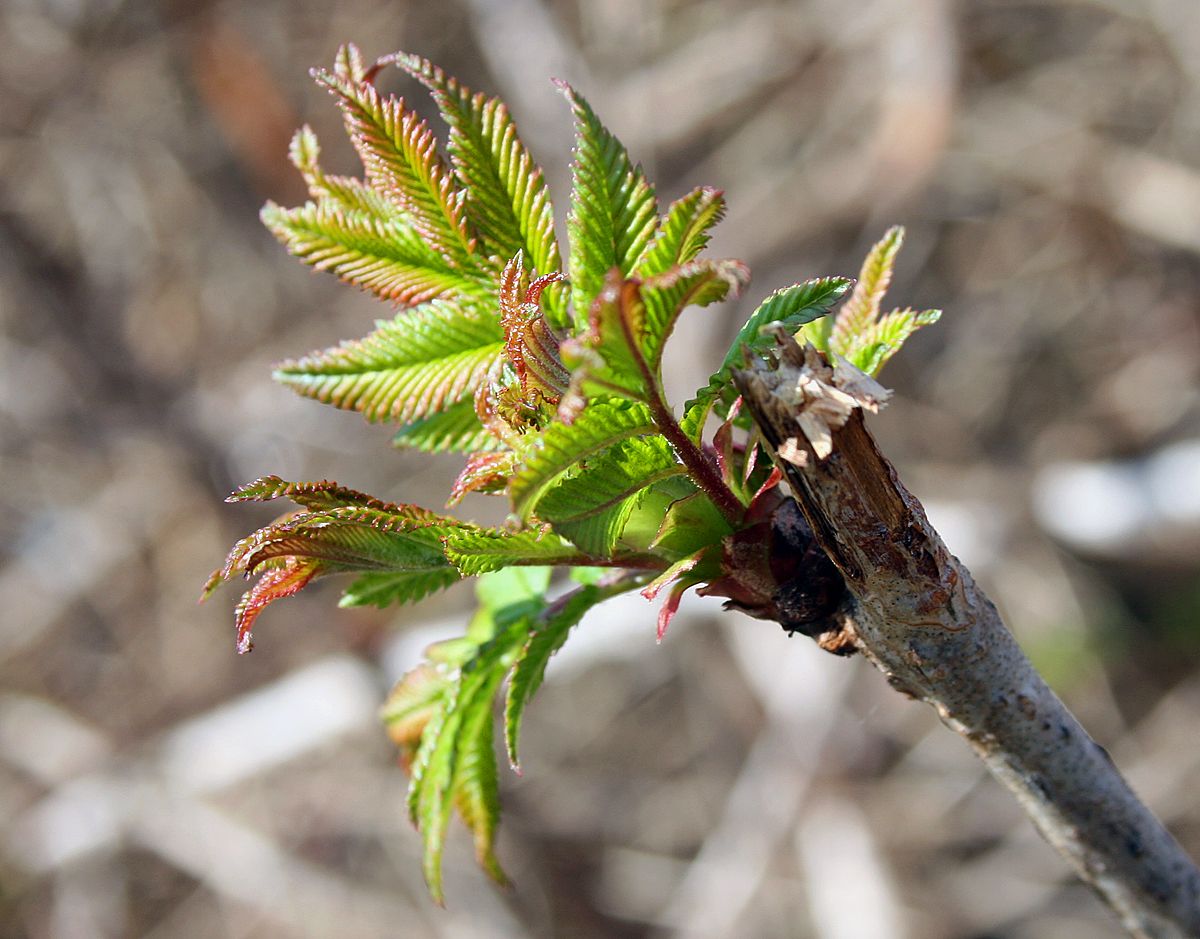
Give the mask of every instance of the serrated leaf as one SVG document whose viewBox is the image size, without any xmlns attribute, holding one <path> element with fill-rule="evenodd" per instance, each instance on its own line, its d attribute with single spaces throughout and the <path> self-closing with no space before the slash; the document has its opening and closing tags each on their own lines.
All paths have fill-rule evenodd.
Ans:
<svg viewBox="0 0 1200 939">
<path fill-rule="evenodd" d="M 317 511 L 352 506 L 360 506 L 398 513 L 402 511 L 415 518 L 422 515 L 432 521 L 440 518 L 434 514 L 412 506 L 400 507 L 330 481 L 310 482 L 290 482 L 270 474 L 243 486 L 224 500 L 228 503 L 238 503 L 246 501 L 270 501 L 284 496 L 312 511 Z"/>
<path fill-rule="evenodd" d="M 512 670 L 504 707 L 504 723 L 506 747 L 510 764 L 519 772 L 518 750 L 520 727 L 526 706 L 543 681 L 546 667 L 550 659 L 561 647 L 572 629 L 593 606 L 616 591 L 604 590 L 597 586 L 588 585 L 580 588 L 558 602 L 544 613 L 534 624 L 518 654 Z"/>
<path fill-rule="evenodd" d="M 447 533 L 444 540 L 446 558 L 466 577 L 516 565 L 556 565 L 577 563 L 582 559 L 578 548 L 552 532 L 529 529 L 514 533 L 503 529 L 464 529 Z"/>
<path fill-rule="evenodd" d="M 605 277 L 602 288 L 588 311 L 587 328 L 580 336 L 565 340 L 560 348 L 563 361 L 571 371 L 571 385 L 567 397 L 585 400 L 595 395 L 615 395 L 641 401 L 648 400 L 653 393 L 657 379 L 641 352 L 640 339 L 644 331 L 645 311 L 638 282 L 623 279 L 614 268 Z"/>
<path fill-rule="evenodd" d="M 791 332 L 829 312 L 850 289 L 854 281 L 839 276 L 809 280 L 774 292 L 753 313 L 739 332 L 719 370 L 711 376 L 709 382 L 685 408 L 684 430 L 693 436 L 702 431 L 704 418 L 715 402 L 724 397 L 733 397 L 729 392 L 732 370 L 740 364 L 747 353 L 764 353 L 776 341 L 771 335 L 762 335 L 762 327 L 777 321 Z"/>
<path fill-rule="evenodd" d="M 881 302 L 891 282 L 896 256 L 904 241 L 905 229 L 901 226 L 893 226 L 870 250 L 863 263 L 855 289 L 827 328 L 826 342 L 817 348 L 849 356 L 846 351 L 860 345 L 859 339 L 874 326 L 879 315 Z"/>
<path fill-rule="evenodd" d="M 462 264 L 475 252 L 463 205 L 463 195 L 438 152 L 436 138 L 419 116 L 405 107 L 401 98 L 382 96 L 367 79 L 358 81 L 333 73 L 318 71 L 313 76 L 338 98 L 351 139 L 366 169 L 368 182 L 388 196 L 410 218 L 412 226 L 438 251 Z"/>
<path fill-rule="evenodd" d="M 737 260 L 699 260 L 686 263 L 645 281 L 639 291 L 644 310 L 639 339 L 642 353 L 654 374 L 659 374 L 664 346 L 674 328 L 676 320 L 685 308 L 692 305 L 702 306 L 736 297 L 749 282 L 749 269 Z"/>
<path fill-rule="evenodd" d="M 605 557 L 611 553 L 634 506 L 639 492 L 662 479 L 686 471 L 669 445 L 660 435 L 620 440 L 600 457 L 547 492 L 537 506 L 538 517 L 552 524 L 555 531 L 572 541 L 583 551 L 597 557 Z"/>
<path fill-rule="evenodd" d="M 360 411 L 367 420 L 407 423 L 427 417 L 469 397 L 486 382 L 489 372 L 503 356 L 503 334 L 492 315 L 479 305 L 451 303 L 435 299 L 389 321 L 378 321 L 376 330 L 360 341 L 343 341 L 340 345 L 276 365 L 274 372 L 275 379 L 306 396 L 344 409 Z"/>
<path fill-rule="evenodd" d="M 564 366 L 559 352 L 559 340 L 540 311 L 539 300 L 544 289 L 561 278 L 556 274 L 537 278 L 531 281 L 523 266 L 523 254 L 519 252 L 506 266 L 500 277 L 498 291 L 500 322 L 505 338 L 505 354 L 516 372 L 525 404 L 535 408 L 539 400 L 555 405 L 570 382 L 570 374 Z"/>
<path fill-rule="evenodd" d="M 609 271 L 616 267 L 624 277 L 632 274 L 647 250 L 658 223 L 656 198 L 640 167 L 633 164 L 625 149 L 600 121 L 586 101 L 565 82 L 555 82 L 571 104 L 576 128 L 576 139 L 571 210 L 567 222 L 570 245 L 569 267 L 572 297 L 577 318 L 583 317 L 602 288 Z"/>
<path fill-rule="evenodd" d="M 542 172 L 520 141 L 506 106 L 498 99 L 474 93 L 421 57 L 401 53 L 386 57 L 429 88 L 450 130 L 448 150 L 460 188 L 466 194 L 464 206 L 487 252 L 507 260 L 522 250 L 537 273 L 543 275 L 562 271 L 554 230 L 553 211 Z M 546 302 L 551 322 L 557 326 L 565 325 L 565 291 L 556 287 L 547 292 Z"/>
<path fill-rule="evenodd" d="M 300 172 L 306 183 L 311 197 L 318 201 L 327 200 L 343 210 L 358 211 L 386 223 L 403 223 L 402 214 L 396 205 L 361 180 L 349 177 L 325 174 L 319 165 L 320 147 L 317 137 L 307 123 L 294 134 L 289 149 L 289 159 Z"/>
<path fill-rule="evenodd" d="M 271 498 L 281 494 L 322 504 L 325 500 L 344 501 L 348 493 L 364 502 L 332 508 L 293 513 L 241 540 L 231 551 L 223 567 L 211 575 L 203 596 L 238 572 L 261 575 L 258 583 L 244 596 L 236 611 L 238 651 L 251 649 L 251 627 L 262 609 L 273 600 L 293 594 L 320 575 L 342 572 L 398 572 L 427 573 L 453 571 L 441 547 L 441 539 L 451 531 L 469 526 L 413 506 L 394 506 L 332 484 L 290 484 L 269 476 L 252 485 L 242 498 Z"/>
<path fill-rule="evenodd" d="M 572 424 L 553 423 L 526 443 L 520 454 L 521 461 L 509 483 L 508 494 L 518 517 L 526 519 L 534 512 L 541 497 L 561 476 L 579 462 L 597 454 L 621 440 L 654 432 L 654 425 L 648 408 L 640 403 L 618 399 L 599 399 L 591 402 Z"/>
<path fill-rule="evenodd" d="M 448 587 L 459 580 L 460 576 L 455 568 L 447 567 L 428 571 L 373 571 L 362 574 L 345 590 L 338 607 L 374 606 L 381 608 L 394 604 L 414 603 L 426 596 Z"/>
<path fill-rule="evenodd" d="M 665 273 L 692 260 L 709 242 L 708 230 L 723 218 L 725 209 L 723 192 L 709 187 L 699 187 L 671 205 L 659 226 L 658 231 L 644 258 L 635 271 L 637 276 L 645 278 Z"/>
<path fill-rule="evenodd" d="M 939 321 L 941 314 L 940 310 L 915 311 L 910 308 L 902 310 L 897 309 L 884 316 L 862 335 L 850 350 L 846 358 L 869 375 L 876 375 L 886 363 L 902 346 L 909 336 L 921 327 Z"/>
<path fill-rule="evenodd" d="M 482 426 L 472 400 L 465 400 L 446 406 L 443 410 L 405 425 L 392 437 L 392 444 L 399 448 L 408 448 L 430 453 L 439 452 L 470 453 L 495 451 L 505 446 Z"/>
<path fill-rule="evenodd" d="M 334 200 L 324 200 L 287 210 L 270 201 L 261 212 L 261 220 L 291 253 L 317 270 L 328 271 L 387 300 L 406 306 L 437 298 L 453 299 L 464 296 L 486 299 L 493 290 L 489 277 L 457 268 L 424 245 L 410 227 L 399 221 L 386 221 L 365 211 L 345 208 Z"/>
</svg>

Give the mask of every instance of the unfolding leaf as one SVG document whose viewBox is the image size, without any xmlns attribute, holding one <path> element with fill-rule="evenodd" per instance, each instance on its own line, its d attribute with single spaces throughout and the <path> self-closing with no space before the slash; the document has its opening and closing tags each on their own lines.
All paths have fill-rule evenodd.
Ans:
<svg viewBox="0 0 1200 939">
<path fill-rule="evenodd" d="M 564 82 L 556 82 L 571 104 L 575 120 L 576 140 L 571 209 L 567 223 L 570 245 L 569 268 L 572 294 L 577 318 L 584 317 L 603 286 L 609 271 L 616 267 L 624 277 L 632 274 L 645 254 L 658 223 L 656 198 L 640 167 L 633 165 L 623 146 L 602 124 L 586 101 Z"/>
<path fill-rule="evenodd" d="M 620 440 L 601 456 L 547 492 L 537 505 L 538 517 L 551 523 L 555 530 L 575 543 L 582 550 L 599 558 L 611 553 L 636 502 L 638 493 L 660 480 L 684 472 L 684 468 L 665 439 L 659 435 Z"/>
<path fill-rule="evenodd" d="M 564 366 L 559 351 L 559 341 L 540 311 L 539 300 L 544 289 L 561 278 L 556 273 L 531 280 L 523 267 L 523 254 L 519 252 L 505 268 L 500 277 L 498 295 L 500 310 L 500 321 L 505 337 L 505 352 L 516 373 L 525 401 L 532 407 L 540 400 L 555 405 L 569 385 L 570 374 Z"/>
<path fill-rule="evenodd" d="M 707 231 L 723 217 L 725 206 L 722 192 L 709 187 L 699 187 L 672 204 L 662 221 L 651 245 L 635 272 L 640 277 L 645 278 L 663 274 L 694 259 L 709 241 Z"/>
<path fill-rule="evenodd" d="M 764 353 L 776 341 L 774 336 L 762 334 L 763 327 L 776 321 L 791 332 L 824 315 L 847 293 L 854 282 L 840 276 L 806 281 L 774 292 L 753 313 L 739 332 L 719 370 L 711 376 L 709 382 L 687 406 L 683 426 L 688 433 L 698 438 L 708 412 L 719 399 L 726 397 L 731 401 L 734 396 L 730 390 L 731 374 L 748 352 Z"/>
<path fill-rule="evenodd" d="M 374 606 L 381 608 L 394 604 L 413 603 L 433 593 L 446 588 L 461 579 L 456 569 L 447 566 L 431 570 L 383 571 L 372 571 L 359 575 L 345 591 L 339 603 L 339 607 Z"/>
<path fill-rule="evenodd" d="M 472 400 L 465 400 L 447 406 L 442 410 L 408 424 L 400 429 L 392 439 L 393 446 L 429 452 L 473 453 L 498 449 L 504 445 L 485 429 L 481 423 Z"/>
<path fill-rule="evenodd" d="M 433 300 L 389 321 L 378 321 L 376 330 L 362 340 L 346 341 L 337 346 L 276 365 L 274 378 L 304 395 L 341 408 L 360 411 L 370 422 L 386 420 L 406 423 L 425 418 L 473 395 L 486 381 L 490 369 L 503 357 L 503 334 L 494 317 L 483 305 Z"/>
<path fill-rule="evenodd" d="M 593 400 L 572 425 L 555 422 L 527 441 L 519 455 L 521 461 L 509 483 L 508 493 L 518 518 L 527 519 L 536 509 L 537 503 L 550 487 L 569 469 L 621 440 L 654 432 L 654 426 L 649 410 L 640 403 L 618 399 Z"/>
<path fill-rule="evenodd" d="M 325 174 L 319 165 L 320 147 L 316 135 L 308 125 L 304 125 L 293 136 L 289 150 L 289 157 L 294 166 L 300 171 L 307 185 L 312 198 L 342 210 L 358 211 L 386 223 L 403 223 L 402 213 L 396 205 L 365 182 L 356 178 Z"/>
<path fill-rule="evenodd" d="M 491 491 L 504 488 L 516 462 L 517 455 L 510 450 L 500 452 L 483 452 L 474 454 L 454 482 L 447 503 L 448 507 L 458 504 L 467 493 L 480 490 Z"/>
<path fill-rule="evenodd" d="M 856 340 L 874 325 L 879 315 L 881 302 L 891 282 L 896 256 L 904 241 L 905 229 L 901 226 L 893 226 L 870 250 L 862 266 L 854 291 L 832 320 L 825 325 L 826 344 L 818 345 L 819 349 L 845 354 L 857 344 Z"/>
<path fill-rule="evenodd" d="M 410 217 L 412 226 L 440 252 L 461 262 L 475 252 L 462 204 L 463 197 L 449 168 L 445 166 L 438 151 L 436 138 L 426 124 L 398 98 L 382 96 L 366 78 L 359 81 L 334 73 L 318 71 L 314 77 L 337 97 L 344 114 L 351 139 L 366 168 L 368 181 L 394 201 Z"/>
<path fill-rule="evenodd" d="M 445 537 L 445 554 L 465 577 L 516 565 L 557 565 L 577 563 L 583 559 L 578 549 L 553 532 L 528 529 L 518 532 L 512 532 L 502 529 L 484 529 L 474 528 L 448 532 Z"/>
<path fill-rule="evenodd" d="M 474 93 L 421 57 L 400 53 L 381 61 L 394 62 L 429 88 L 450 130 L 448 150 L 460 190 L 465 193 L 464 207 L 487 253 L 506 259 L 522 251 L 538 274 L 545 275 L 561 271 L 550 197 L 541 171 L 518 138 L 508 111 L 501 100 Z M 556 326 L 565 325 L 564 291 L 553 286 L 545 296 L 550 320 Z"/>
<path fill-rule="evenodd" d="M 262 221 L 290 252 L 317 270 L 328 271 L 385 299 L 407 306 L 435 298 L 488 297 L 493 288 L 489 277 L 475 271 L 454 266 L 423 243 L 412 229 L 400 221 L 385 220 L 360 209 L 345 208 L 333 200 L 324 200 L 287 210 L 272 202 L 267 202 L 261 213 Z"/>
</svg>

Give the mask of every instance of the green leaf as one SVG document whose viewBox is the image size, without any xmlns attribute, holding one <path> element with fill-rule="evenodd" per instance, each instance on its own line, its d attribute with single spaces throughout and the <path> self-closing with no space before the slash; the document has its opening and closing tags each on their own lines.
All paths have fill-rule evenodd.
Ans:
<svg viewBox="0 0 1200 939">
<path fill-rule="evenodd" d="M 510 532 L 503 529 L 465 529 L 447 533 L 444 543 L 446 556 L 465 577 L 517 565 L 555 565 L 576 563 L 582 559 L 577 547 L 552 532 L 529 529 L 518 532 Z"/>
<path fill-rule="evenodd" d="M 274 370 L 275 379 L 306 396 L 341 408 L 360 411 L 369 421 L 392 421 L 406 423 L 425 418 L 465 399 L 487 381 L 490 370 L 503 358 L 503 333 L 493 317 L 480 303 L 456 304 L 435 299 L 389 321 L 378 321 L 376 330 L 360 341 L 344 341 L 338 346 L 280 363 Z"/>
<path fill-rule="evenodd" d="M 733 530 L 704 492 L 698 492 L 672 504 L 666 514 L 651 547 L 656 553 L 671 559 L 678 559 L 692 555 L 706 547 L 719 542 Z"/>
<path fill-rule="evenodd" d="M 659 375 L 664 346 L 674 327 L 676 320 L 685 308 L 692 305 L 703 306 L 737 296 L 749 282 L 750 270 L 738 260 L 701 260 L 689 262 L 644 282 L 639 290 L 644 310 L 640 333 L 640 348 L 653 373 Z"/>
<path fill-rule="evenodd" d="M 904 241 L 905 229 L 901 226 L 893 226 L 870 250 L 863 264 L 854 291 L 825 330 L 825 343 L 817 347 L 823 351 L 833 351 L 849 357 L 848 352 L 860 344 L 856 341 L 873 327 L 879 315 L 881 302 L 891 282 L 896 256 Z"/>
<path fill-rule="evenodd" d="M 317 270 L 328 271 L 385 299 L 406 306 L 437 298 L 452 299 L 467 296 L 486 299 L 494 290 L 489 277 L 473 271 L 456 268 L 422 242 L 412 228 L 400 221 L 384 220 L 363 210 L 346 208 L 333 200 L 324 200 L 287 210 L 270 201 L 261 212 L 261 220 L 291 253 Z"/>
<path fill-rule="evenodd" d="M 401 428 L 392 439 L 393 445 L 400 448 L 409 448 L 431 453 L 438 452 L 473 453 L 494 451 L 502 448 L 503 444 L 489 433 L 481 424 L 472 400 L 465 400 L 446 406 L 444 410 L 412 422 Z"/>
<path fill-rule="evenodd" d="M 526 706 L 542 682 L 549 659 L 562 647 L 571 630 L 593 606 L 613 593 L 591 584 L 578 589 L 559 601 L 538 618 L 518 654 L 510 678 L 504 709 L 505 742 L 509 760 L 514 770 L 519 771 L 518 750 L 520 727 Z"/>
<path fill-rule="evenodd" d="M 446 588 L 461 579 L 454 567 L 447 567 L 426 571 L 374 571 L 362 574 L 346 589 L 339 603 L 339 607 L 375 606 L 381 608 L 394 604 L 413 603 L 433 593 Z"/>
<path fill-rule="evenodd" d="M 667 442 L 661 435 L 620 440 L 600 457 L 547 492 L 537 506 L 537 516 L 551 523 L 555 531 L 574 542 L 584 552 L 600 558 L 610 555 L 637 500 L 637 494 L 657 481 L 686 471 Z"/>
<path fill-rule="evenodd" d="M 690 193 L 672 204 L 663 219 L 650 247 L 635 273 L 644 278 L 662 274 L 695 258 L 708 242 L 708 230 L 724 217 L 725 205 L 721 191 L 708 187 L 698 187 Z"/>
<path fill-rule="evenodd" d="M 350 506 L 361 506 L 397 513 L 404 512 L 414 518 L 422 517 L 430 521 L 441 520 L 437 514 L 411 506 L 400 507 L 330 481 L 312 482 L 288 482 L 272 474 L 241 487 L 224 501 L 231 503 L 238 503 L 246 501 L 269 501 L 286 496 L 294 502 L 314 512 Z"/>
<path fill-rule="evenodd" d="M 499 813 L 498 782 L 493 746 L 492 701 L 519 648 L 528 627 L 518 621 L 482 648 L 463 668 L 424 727 L 419 748 L 413 762 L 408 799 L 409 813 L 422 835 L 424 873 L 432 898 L 440 904 L 444 900 L 441 877 L 441 863 L 447 826 L 453 807 L 457 807 L 474 834 L 479 863 L 502 884 L 505 880 L 492 851 L 495 828 Z"/>
<path fill-rule="evenodd" d="M 644 330 L 645 310 L 637 281 L 623 279 L 614 268 L 608 274 L 588 313 L 587 330 L 580 337 L 565 339 L 560 348 L 564 363 L 571 370 L 571 385 L 569 395 L 584 399 L 599 395 L 615 395 L 644 402 L 654 394 L 657 377 L 641 353 L 640 340 Z"/>
<path fill-rule="evenodd" d="M 413 228 L 438 251 L 463 263 L 475 250 L 462 204 L 463 198 L 453 174 L 443 163 L 433 133 L 417 114 L 407 109 L 401 99 L 381 96 L 369 80 L 356 81 L 334 73 L 319 71 L 314 76 L 338 98 L 351 139 L 363 162 L 369 184 L 387 195 L 410 218 Z"/>
<path fill-rule="evenodd" d="M 941 311 L 934 309 L 918 312 L 910 308 L 902 310 L 895 310 L 881 318 L 859 339 L 846 358 L 870 375 L 877 375 L 884 365 L 902 346 L 909 336 L 919 328 L 936 322 L 940 319 Z"/>
<path fill-rule="evenodd" d="M 567 223 L 570 246 L 569 266 L 571 289 L 577 320 L 582 319 L 601 290 L 609 271 L 615 267 L 625 276 L 631 275 L 639 264 L 657 227 L 657 205 L 653 189 L 647 182 L 640 166 L 634 166 L 621 143 L 605 128 L 586 101 L 565 83 L 558 81 L 558 86 L 572 106 L 576 130 L 576 158 L 573 168 L 572 204 Z"/>
<path fill-rule="evenodd" d="M 458 528 L 470 528 L 464 523 L 414 507 L 389 505 L 332 484 L 290 484 L 269 476 L 233 498 L 238 499 L 271 498 L 283 494 L 318 505 L 326 501 L 361 499 L 353 504 L 286 516 L 235 544 L 224 565 L 210 577 L 204 596 L 238 572 L 261 575 L 257 584 L 240 600 L 236 613 L 238 651 L 247 652 L 251 647 L 251 629 L 259 613 L 272 601 L 297 592 L 316 577 L 339 572 L 403 572 L 421 574 L 453 571 L 444 554 L 441 539 Z"/>
<path fill-rule="evenodd" d="M 554 229 L 553 210 L 542 172 L 520 141 L 506 107 L 499 99 L 473 93 L 457 81 L 419 56 L 402 54 L 386 57 L 429 88 L 450 130 L 448 150 L 460 190 L 466 193 L 464 207 L 488 253 L 507 260 L 522 251 L 538 274 L 545 275 L 562 270 Z M 545 294 L 551 324 L 565 326 L 565 291 L 555 286 Z"/>
<path fill-rule="evenodd" d="M 652 433 L 655 428 L 648 408 L 640 403 L 618 399 L 592 400 L 572 424 L 554 422 L 526 443 L 520 455 L 522 462 L 512 477 L 507 490 L 515 513 L 522 519 L 528 519 L 547 490 L 565 473 L 577 464 L 623 439 Z"/>
<path fill-rule="evenodd" d="M 696 398 L 685 405 L 684 430 L 695 437 L 702 431 L 704 419 L 715 402 L 729 396 L 732 369 L 740 364 L 748 352 L 764 353 L 775 342 L 774 337 L 761 335 L 763 327 L 776 321 L 791 331 L 828 313 L 853 285 L 854 281 L 839 276 L 806 281 L 774 292 L 754 312 L 739 332 L 719 370 L 711 376 L 708 385 L 699 391 Z"/>
</svg>

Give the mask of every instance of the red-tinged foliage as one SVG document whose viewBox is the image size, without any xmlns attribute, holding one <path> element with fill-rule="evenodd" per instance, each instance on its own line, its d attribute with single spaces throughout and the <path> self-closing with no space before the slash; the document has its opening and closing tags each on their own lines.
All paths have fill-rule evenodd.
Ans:
<svg viewBox="0 0 1200 939">
<path fill-rule="evenodd" d="M 505 347 L 508 359 L 515 369 L 526 403 L 534 407 L 539 399 L 553 405 L 557 403 L 570 382 L 570 373 L 563 364 L 559 352 L 559 341 L 540 310 L 540 296 L 549 284 L 565 280 L 561 274 L 550 274 L 530 280 L 522 267 L 522 257 L 519 253 L 506 267 L 499 281 L 500 322 L 505 334 Z"/>
<path fill-rule="evenodd" d="M 510 451 L 495 453 L 477 453 L 472 456 L 453 484 L 450 496 L 447 501 L 447 508 L 457 505 L 468 492 L 486 490 L 490 487 L 501 488 L 506 484 L 516 462 L 516 454 Z"/>
<path fill-rule="evenodd" d="M 244 655 L 252 650 L 251 629 L 261 611 L 271 602 L 298 592 L 322 572 L 323 563 L 320 559 L 289 556 L 281 559 L 279 565 L 263 573 L 259 580 L 241 599 L 236 607 L 237 651 Z"/>
</svg>

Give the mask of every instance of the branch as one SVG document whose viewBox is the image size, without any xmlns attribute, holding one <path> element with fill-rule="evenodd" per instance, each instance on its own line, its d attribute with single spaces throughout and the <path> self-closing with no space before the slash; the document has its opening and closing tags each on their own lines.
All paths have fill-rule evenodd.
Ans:
<svg viewBox="0 0 1200 939">
<path fill-rule="evenodd" d="M 945 724 L 966 738 L 994 775 L 1010 790 L 1044 836 L 1114 911 L 1131 935 L 1143 939 L 1182 939 L 1200 936 L 1200 872 L 1178 843 L 1132 792 L 1104 749 L 1092 740 L 1029 663 L 991 603 L 931 527 L 919 502 L 908 492 L 867 431 L 859 408 L 833 433 L 832 452 L 818 456 L 805 434 L 822 403 L 812 397 L 812 361 L 790 338 L 775 351 L 780 363 L 774 368 L 760 360 L 733 375 L 735 383 L 823 549 L 845 577 L 848 596 L 836 616 L 844 643 L 855 645 L 882 671 L 895 689 L 933 705 Z"/>
</svg>

